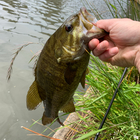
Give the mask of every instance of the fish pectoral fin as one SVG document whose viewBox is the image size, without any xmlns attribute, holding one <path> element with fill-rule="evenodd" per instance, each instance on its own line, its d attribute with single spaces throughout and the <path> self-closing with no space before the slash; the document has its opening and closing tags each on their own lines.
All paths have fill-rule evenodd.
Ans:
<svg viewBox="0 0 140 140">
<path fill-rule="evenodd" d="M 64 76 L 65 80 L 69 85 L 73 82 L 76 75 L 77 69 L 72 69 L 70 65 L 68 65 L 65 72 Z"/>
<path fill-rule="evenodd" d="M 88 67 L 83 73 L 81 79 L 81 81 L 80 81 L 83 88 L 85 88 L 85 80 L 86 76 L 89 72 L 89 71 Z"/>
<path fill-rule="evenodd" d="M 75 111 L 75 107 L 73 101 L 73 99 L 71 99 L 66 105 L 62 106 L 62 108 L 60 110 L 66 113 L 76 112 Z"/>
<path fill-rule="evenodd" d="M 34 81 L 30 87 L 27 94 L 26 99 L 26 103 L 27 107 L 29 110 L 33 110 L 37 108 L 38 106 L 42 101 L 39 95 L 36 81 Z"/>
</svg>

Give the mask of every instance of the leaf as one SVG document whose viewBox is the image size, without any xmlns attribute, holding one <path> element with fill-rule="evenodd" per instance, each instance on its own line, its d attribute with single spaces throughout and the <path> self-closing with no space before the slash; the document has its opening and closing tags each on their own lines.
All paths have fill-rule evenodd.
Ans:
<svg viewBox="0 0 140 140">
<path fill-rule="evenodd" d="M 91 131 L 88 133 L 77 139 L 75 140 L 82 140 L 89 137 L 93 136 L 93 135 L 102 131 L 108 128 L 106 127 L 107 128 L 103 128 L 99 130 L 95 131 Z"/>
<path fill-rule="evenodd" d="M 117 9 L 113 4 L 109 3 L 113 9 L 114 8 L 117 12 Z"/>
</svg>

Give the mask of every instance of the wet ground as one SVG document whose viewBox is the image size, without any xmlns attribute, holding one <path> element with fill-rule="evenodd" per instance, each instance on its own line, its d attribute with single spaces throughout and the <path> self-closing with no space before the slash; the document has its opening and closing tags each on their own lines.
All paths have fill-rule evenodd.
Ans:
<svg viewBox="0 0 140 140">
<path fill-rule="evenodd" d="M 44 44 L 48 38 L 49 38 L 68 16 L 78 11 L 82 7 L 83 7 L 85 2 L 78 0 L 70 1 L 72 0 L 0 0 L 0 86 L 1 84 L 0 93 L 0 140 L 43 140 L 47 139 L 42 137 L 31 135 L 26 134 L 33 134 L 21 128 L 21 126 L 29 127 L 33 123 L 32 119 L 37 120 L 42 117 L 43 107 L 42 105 L 34 111 L 28 111 L 26 107 L 26 95 L 29 88 L 34 79 L 33 70 L 32 70 L 34 62 L 29 63 L 30 60 L 34 53 L 35 53 L 42 48 L 42 44 Z M 7 82 L 6 77 L 8 68 L 13 54 L 16 50 L 15 49 L 29 42 L 38 43 L 25 47 L 19 54 L 15 61 L 13 66 L 13 70 L 11 78 L 9 82 Z M 93 3 L 95 7 L 104 14 L 102 16 L 105 18 L 111 18 L 111 14 L 109 14 L 106 6 L 103 0 L 95 1 L 89 1 Z M 35 124 L 31 129 L 41 133 L 46 127 L 39 124 Z M 53 130 L 60 125 L 56 122 L 51 127 Z M 47 135 L 53 131 L 49 129 L 43 134 Z M 90 12 L 90 7 L 86 4 L 86 6 Z M 63 117 L 59 119 L 64 120 Z M 79 86 L 79 91 L 81 88 Z"/>
</svg>

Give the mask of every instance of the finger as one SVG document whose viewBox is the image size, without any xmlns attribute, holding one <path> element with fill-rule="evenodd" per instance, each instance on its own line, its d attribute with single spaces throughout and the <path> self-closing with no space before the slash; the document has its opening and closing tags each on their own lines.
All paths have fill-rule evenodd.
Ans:
<svg viewBox="0 0 140 140">
<path fill-rule="evenodd" d="M 119 51 L 118 47 L 114 47 L 109 49 L 99 56 L 99 59 L 103 60 L 101 61 L 109 62 L 112 57 L 116 55 Z"/>
<path fill-rule="evenodd" d="M 99 40 L 97 39 L 93 39 L 89 42 L 88 46 L 89 44 L 89 49 L 92 50 L 94 50 L 97 45 L 99 44 Z"/>
<path fill-rule="evenodd" d="M 124 18 L 122 19 L 106 19 L 100 20 L 96 22 L 97 27 L 98 27 L 105 30 L 105 31 L 110 32 L 111 28 L 115 25 L 113 24 L 117 24 L 115 23 L 119 21 L 123 21 L 132 20 L 128 18 Z"/>
<path fill-rule="evenodd" d="M 102 55 L 101 54 L 109 49 L 109 42 L 105 40 L 103 41 L 99 44 L 97 46 L 93 51 L 93 54 L 96 56 Z"/>
</svg>

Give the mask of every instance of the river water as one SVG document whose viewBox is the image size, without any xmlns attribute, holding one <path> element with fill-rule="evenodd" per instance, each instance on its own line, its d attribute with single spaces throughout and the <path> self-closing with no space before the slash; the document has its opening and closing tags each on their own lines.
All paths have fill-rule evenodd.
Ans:
<svg viewBox="0 0 140 140">
<path fill-rule="evenodd" d="M 46 44 L 45 43 L 51 34 L 52 35 L 55 31 L 62 23 L 68 16 L 78 11 L 82 7 L 84 6 L 83 1 L 79 0 L 73 0 L 75 1 L 67 0 L 0 0 L 0 86 L 1 84 L 0 93 L 0 140 L 45 140 L 46 138 L 34 135 L 27 135 L 29 134 L 33 134 L 28 131 L 24 130 L 21 126 L 29 127 L 33 123 L 32 119 L 37 120 L 42 117 L 43 110 L 43 106 L 38 107 L 35 111 L 28 111 L 26 107 L 26 95 L 29 88 L 34 79 L 32 67 L 33 67 L 34 62 L 29 63 L 30 60 L 34 53 L 35 53 L 42 48 L 42 44 Z M 10 62 L 13 56 L 11 55 L 16 51 L 15 49 L 29 42 L 37 43 L 39 44 L 33 44 L 26 47 L 21 51 L 15 61 L 13 66 L 13 70 L 11 78 L 9 82 L 6 81 L 7 70 L 10 64 Z M 107 11 L 107 7 L 103 0 L 89 0 L 96 8 L 104 14 L 101 15 L 105 18 L 112 18 L 110 13 Z M 41 133 L 46 127 L 39 124 L 35 124 L 31 129 Z M 53 129 L 60 126 L 56 121 L 44 134 L 47 135 L 53 131 Z M 90 11 L 90 7 L 86 4 L 87 9 Z M 59 119 L 64 120 L 64 117 Z"/>
</svg>

